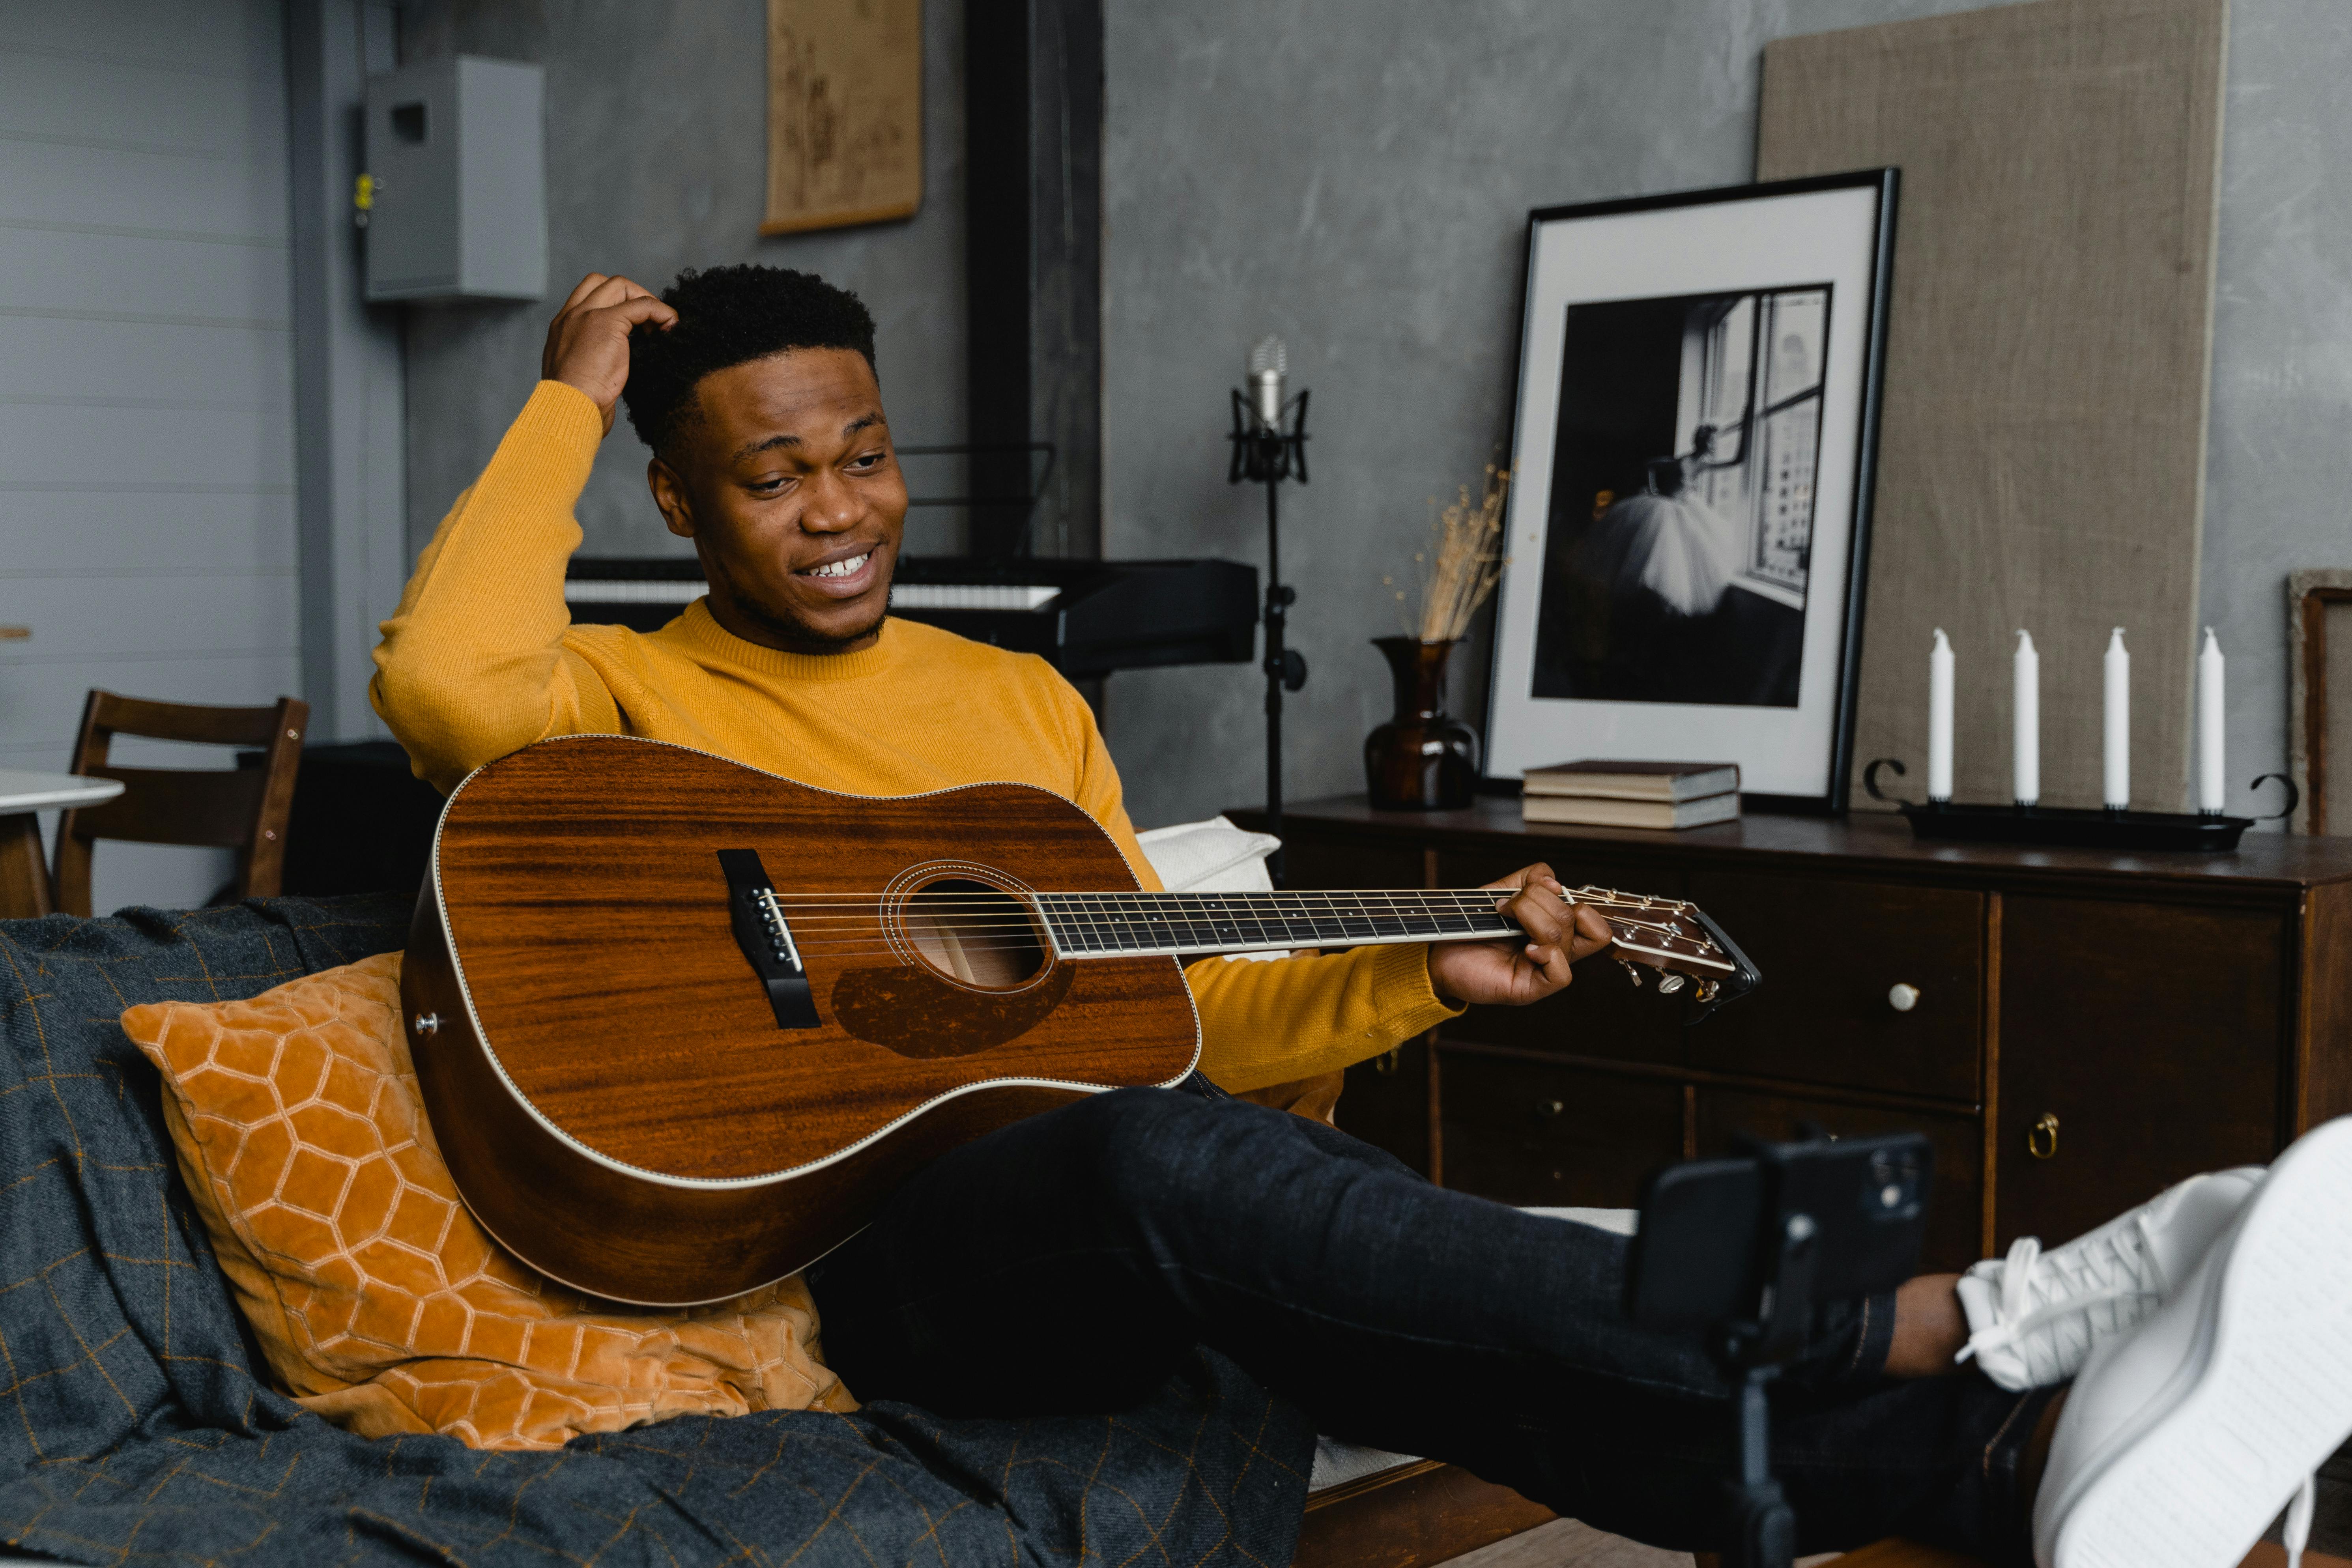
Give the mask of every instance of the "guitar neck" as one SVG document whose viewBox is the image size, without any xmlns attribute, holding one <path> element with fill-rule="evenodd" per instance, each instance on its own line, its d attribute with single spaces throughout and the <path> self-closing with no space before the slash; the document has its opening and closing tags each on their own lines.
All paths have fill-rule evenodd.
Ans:
<svg viewBox="0 0 2352 1568">
<path fill-rule="evenodd" d="M 1523 927 L 1496 909 L 1500 894 L 1492 889 L 1256 893 L 1068 893 L 1034 895 L 1058 951 L 1065 957 L 1237 953 L 1290 949 L 1480 940 L 1490 941 L 1523 933 Z M 1573 898 L 1633 911 L 1654 906 L 1651 901 L 1601 889 L 1578 889 Z"/>
</svg>

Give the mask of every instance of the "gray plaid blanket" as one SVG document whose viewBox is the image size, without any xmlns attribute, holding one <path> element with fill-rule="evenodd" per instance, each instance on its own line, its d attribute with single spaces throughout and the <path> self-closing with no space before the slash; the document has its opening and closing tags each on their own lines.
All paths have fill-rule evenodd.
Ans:
<svg viewBox="0 0 2352 1568">
<path fill-rule="evenodd" d="M 950 1421 L 904 1405 L 879 1404 L 851 1416 L 801 1412 L 672 1420 L 530 1455 L 478 1452 L 445 1438 L 357 1439 L 303 1412 L 256 1377 L 243 1327 L 176 1174 L 152 1071 L 119 1030 L 118 1014 L 143 1001 L 248 997 L 285 980 L 401 945 L 407 910 L 391 899 L 278 900 L 187 913 L 130 909 L 110 919 L 0 922 L 0 1542 L 82 1563 L 663 1564 L 1280 1564 L 1294 1550 L 1314 1439 L 1305 1417 L 1202 1350 L 1146 1405 L 1100 1417 Z"/>
</svg>

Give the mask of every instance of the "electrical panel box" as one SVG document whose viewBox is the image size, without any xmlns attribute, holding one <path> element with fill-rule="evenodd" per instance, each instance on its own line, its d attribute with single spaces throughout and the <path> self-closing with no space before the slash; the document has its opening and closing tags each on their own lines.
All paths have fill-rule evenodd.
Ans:
<svg viewBox="0 0 2352 1568">
<path fill-rule="evenodd" d="M 365 295 L 370 301 L 479 299 L 536 300 L 545 297 L 547 270 L 542 69 L 535 65 L 460 56 L 425 61 L 368 79 L 365 100 L 365 166 L 370 185 L 365 236 Z"/>
</svg>

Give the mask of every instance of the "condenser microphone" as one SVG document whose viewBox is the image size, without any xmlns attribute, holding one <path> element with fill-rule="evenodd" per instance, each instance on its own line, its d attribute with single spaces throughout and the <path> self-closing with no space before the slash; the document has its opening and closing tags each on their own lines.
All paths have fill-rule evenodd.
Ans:
<svg viewBox="0 0 2352 1568">
<path fill-rule="evenodd" d="M 1249 354 L 1247 380 L 1255 421 L 1263 429 L 1279 428 L 1285 395 L 1286 360 L 1286 347 L 1280 337 L 1269 334 L 1259 341 Z"/>
</svg>

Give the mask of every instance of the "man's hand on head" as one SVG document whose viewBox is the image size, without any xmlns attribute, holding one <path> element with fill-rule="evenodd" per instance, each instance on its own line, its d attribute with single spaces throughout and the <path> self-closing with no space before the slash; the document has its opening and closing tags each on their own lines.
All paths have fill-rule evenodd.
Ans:
<svg viewBox="0 0 2352 1568">
<path fill-rule="evenodd" d="M 1569 903 L 1564 889 L 1548 865 L 1538 863 L 1486 885 L 1497 893 L 1497 908 L 1525 930 L 1526 942 L 1433 943 L 1427 951 L 1432 988 L 1439 996 L 1458 1003 L 1523 1005 L 1557 993 L 1571 982 L 1571 963 L 1611 945 L 1610 929 L 1601 912 L 1591 905 Z"/>
<path fill-rule="evenodd" d="M 541 378 L 562 382 L 586 394 L 598 405 L 607 435 L 613 426 L 615 405 L 629 377 L 629 333 L 637 324 L 649 321 L 666 329 L 677 321 L 677 311 L 647 290 L 625 278 L 591 272 L 574 289 L 551 322 L 542 356 Z"/>
</svg>

